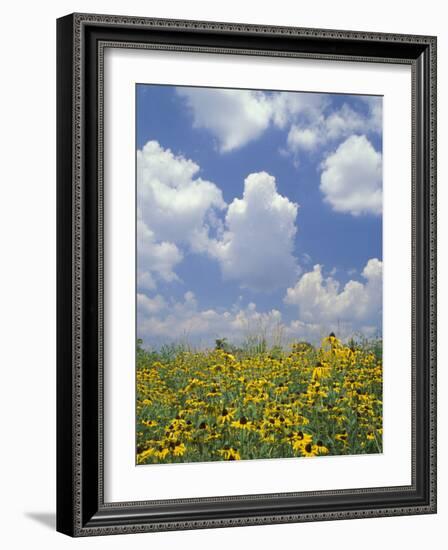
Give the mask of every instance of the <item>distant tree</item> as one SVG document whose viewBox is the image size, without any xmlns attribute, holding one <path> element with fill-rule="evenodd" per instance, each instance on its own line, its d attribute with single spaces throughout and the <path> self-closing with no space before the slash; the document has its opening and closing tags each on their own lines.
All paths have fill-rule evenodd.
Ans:
<svg viewBox="0 0 448 550">
<path fill-rule="evenodd" d="M 227 351 L 228 346 L 227 339 L 225 338 L 219 338 L 215 340 L 215 349 L 218 350 Z"/>
</svg>

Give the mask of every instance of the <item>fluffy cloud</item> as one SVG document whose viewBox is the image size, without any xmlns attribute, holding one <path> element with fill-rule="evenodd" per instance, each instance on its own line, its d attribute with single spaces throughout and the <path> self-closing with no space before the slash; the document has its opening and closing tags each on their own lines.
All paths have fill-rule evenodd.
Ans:
<svg viewBox="0 0 448 550">
<path fill-rule="evenodd" d="M 193 345 L 213 346 L 215 338 L 226 338 L 230 341 L 238 343 L 251 336 L 270 335 L 276 331 L 281 323 L 281 313 L 274 309 L 267 312 L 258 312 L 255 304 L 251 303 L 244 307 L 236 306 L 229 311 L 218 311 L 214 309 L 200 310 L 193 292 L 186 292 L 182 301 L 172 304 L 167 309 L 163 301 L 161 307 L 158 298 L 150 299 L 144 296 L 138 302 L 138 313 L 139 317 L 138 328 L 139 336 L 146 341 L 150 338 L 152 343 L 185 340 Z"/>
<path fill-rule="evenodd" d="M 284 300 L 287 304 L 297 306 L 300 320 L 306 323 L 313 323 L 326 326 L 331 329 L 337 328 L 337 323 L 348 324 L 352 329 L 371 326 L 378 327 L 381 323 L 382 299 L 382 262 L 375 258 L 368 261 L 362 272 L 365 283 L 351 280 L 341 289 L 339 282 L 332 277 L 324 278 L 321 265 L 315 265 L 313 271 L 303 274 L 294 287 L 288 289 Z"/>
<path fill-rule="evenodd" d="M 209 211 L 214 208 L 222 210 L 226 206 L 223 200 L 221 191 L 216 185 L 197 176 L 200 167 L 192 161 L 181 156 L 174 155 L 170 149 L 163 149 L 157 141 L 149 141 L 143 148 L 137 152 L 137 169 L 138 207 L 140 219 L 153 231 L 158 240 L 164 240 L 177 243 L 182 242 L 189 242 L 194 239 L 195 235 L 204 231 L 205 219 Z"/>
<path fill-rule="evenodd" d="M 149 229 L 142 219 L 138 218 L 137 223 L 137 236 L 138 266 L 137 281 L 139 288 L 154 289 L 156 286 L 155 278 L 168 282 L 177 280 L 177 276 L 174 271 L 175 266 L 182 261 L 183 257 L 182 253 L 174 243 L 164 241 L 156 242 L 154 232 Z"/>
<path fill-rule="evenodd" d="M 278 128 L 284 128 L 293 121 L 299 118 L 309 121 L 314 121 L 319 119 L 328 105 L 328 97 L 326 94 L 312 93 L 277 93 L 269 94 L 269 99 L 271 110 L 272 121 Z"/>
<path fill-rule="evenodd" d="M 185 293 L 183 300 L 168 303 L 159 294 L 149 298 L 146 294 L 138 294 L 138 334 L 147 344 L 154 345 L 169 341 L 185 341 L 193 346 L 204 347 L 213 346 L 216 338 L 226 338 L 234 344 L 238 345 L 248 338 L 266 338 L 269 345 L 280 344 L 287 345 L 293 341 L 305 340 L 316 343 L 330 332 L 335 330 L 340 338 L 346 339 L 358 333 L 371 337 L 375 337 L 381 327 L 382 297 L 382 262 L 375 258 L 368 261 L 362 272 L 363 282 L 351 280 L 342 287 L 339 282 L 332 277 L 323 277 L 321 265 L 316 265 L 313 270 L 301 276 L 296 285 L 288 289 L 284 301 L 288 304 L 296 308 L 296 314 L 292 321 L 285 321 L 280 311 L 274 308 L 267 311 L 259 311 L 254 303 L 243 306 L 240 300 L 228 310 L 218 309 L 201 309 L 195 296 L 191 291 Z"/>
<path fill-rule="evenodd" d="M 164 309 L 167 305 L 164 298 L 158 294 L 153 297 L 149 297 L 145 294 L 141 293 L 137 293 L 137 309 L 139 314 L 146 315 L 152 315 L 157 313 Z"/>
<path fill-rule="evenodd" d="M 207 241 L 204 245 L 208 252 L 219 261 L 225 278 L 239 281 L 242 286 L 256 290 L 269 291 L 290 284 L 298 274 L 298 267 L 293 253 L 294 239 L 297 229 L 295 223 L 299 206 L 278 193 L 274 177 L 265 172 L 250 174 L 245 180 L 243 197 L 234 199 L 227 210 L 222 239 Z"/>
<path fill-rule="evenodd" d="M 347 139 L 331 154 L 322 163 L 322 170 L 320 188 L 324 196 L 324 200 L 337 212 L 348 212 L 355 216 L 365 213 L 376 214 L 381 214 L 382 210 L 382 154 L 376 151 L 368 139 L 363 135 L 353 135 Z"/>
<path fill-rule="evenodd" d="M 221 191 L 215 184 L 197 177 L 200 166 L 181 156 L 176 156 L 168 149 L 164 149 L 155 141 L 149 141 L 137 155 L 138 179 L 138 211 L 137 218 L 138 260 L 138 280 L 139 288 L 153 291 L 159 279 L 168 282 L 176 280 L 175 267 L 183 260 L 184 250 L 207 254 L 219 262 L 224 278 L 237 281 L 243 287 L 266 291 L 290 284 L 298 274 L 298 267 L 293 252 L 298 205 L 277 193 L 275 178 L 265 172 L 250 174 L 245 181 L 243 198 L 234 200 L 228 207 L 223 200 Z M 218 215 L 219 211 L 227 209 L 224 219 Z"/>
<path fill-rule="evenodd" d="M 237 149 L 258 138 L 272 124 L 282 129 L 295 118 L 300 115 L 316 118 L 327 103 L 325 95 L 321 94 L 280 93 L 265 93 L 260 91 L 227 89 L 197 88 L 185 88 L 177 88 L 177 94 L 185 100 L 193 116 L 194 127 L 207 129 L 217 139 L 219 150 L 224 153 Z"/>
<path fill-rule="evenodd" d="M 137 214 L 138 288 L 155 289 L 158 279 L 169 282 L 178 279 L 173 269 L 183 260 L 183 253 L 180 246 L 194 243 L 196 239 L 207 237 L 210 226 L 216 223 L 212 210 L 226 207 L 221 192 L 217 186 L 196 176 L 200 167 L 192 161 L 172 153 L 170 149 L 163 149 L 157 141 L 149 141 L 141 150 L 137 151 L 137 197 L 138 203 Z"/>
<path fill-rule="evenodd" d="M 369 123 L 371 131 L 380 133 L 382 132 L 383 122 L 382 97 L 376 96 L 359 96 L 360 100 L 366 104 L 368 108 Z"/>
<path fill-rule="evenodd" d="M 287 139 L 287 143 L 289 151 L 296 153 L 300 150 L 310 151 L 315 149 L 321 141 L 321 135 L 318 129 L 310 127 L 300 127 L 294 124 L 290 128 Z"/>
<path fill-rule="evenodd" d="M 204 88 L 177 88 L 178 94 L 185 99 L 193 115 L 193 122 L 195 127 L 208 129 L 217 138 L 221 152 L 227 152 L 242 146 L 252 140 L 257 138 L 265 131 L 269 124 L 271 115 L 271 107 L 265 95 L 261 92 L 247 90 L 216 89 Z"/>
<path fill-rule="evenodd" d="M 346 104 L 343 104 L 342 107 L 326 116 L 321 112 L 314 112 L 312 116 L 307 119 L 293 123 L 290 128 L 287 139 L 287 143 L 289 151 L 296 154 L 303 150 L 309 152 L 330 143 L 335 142 L 356 133 L 364 134 L 368 134 L 372 132 L 381 132 L 382 124 L 382 105 L 381 98 L 369 98 L 364 101 L 368 107 L 368 113 L 366 114 L 355 110 Z"/>
<path fill-rule="evenodd" d="M 288 129 L 287 146 L 289 152 L 296 155 L 302 150 L 309 152 L 330 142 L 342 139 L 354 133 L 367 134 L 371 132 L 381 132 L 382 124 L 382 98 L 373 96 L 359 96 L 359 103 L 367 104 L 367 109 L 355 110 L 347 104 L 343 104 L 339 109 L 327 115 L 329 102 L 327 94 L 311 93 L 284 93 L 247 90 L 177 87 L 177 94 L 184 99 L 192 115 L 194 127 L 207 129 L 216 139 L 220 151 L 224 153 L 237 149 L 258 138 L 272 125 Z"/>
</svg>

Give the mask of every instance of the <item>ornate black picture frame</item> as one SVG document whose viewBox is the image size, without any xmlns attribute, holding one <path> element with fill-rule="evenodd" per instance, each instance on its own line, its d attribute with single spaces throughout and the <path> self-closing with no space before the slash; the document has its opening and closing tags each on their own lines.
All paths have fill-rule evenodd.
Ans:
<svg viewBox="0 0 448 550">
<path fill-rule="evenodd" d="M 74 14 L 57 20 L 57 235 L 58 348 L 57 353 L 57 530 L 71 536 L 81 536 L 278 523 L 436 513 L 436 37 L 191 21 L 168 20 L 104 15 Z M 224 496 L 156 501 L 148 494 L 147 501 L 110 503 L 104 501 L 103 458 L 103 179 L 103 49 L 112 43 L 127 48 L 150 47 L 175 51 L 230 53 L 348 61 L 408 64 L 412 70 L 412 338 L 412 485 L 291 493 Z"/>
</svg>

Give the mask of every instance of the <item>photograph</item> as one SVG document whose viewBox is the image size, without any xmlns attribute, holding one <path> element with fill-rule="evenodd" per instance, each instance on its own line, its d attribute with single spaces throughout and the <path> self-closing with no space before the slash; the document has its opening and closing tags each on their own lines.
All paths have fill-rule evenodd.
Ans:
<svg viewBox="0 0 448 550">
<path fill-rule="evenodd" d="M 202 0 L 47 2 L 5 2 L 2 31 L 2 155 L 1 245 L 2 381 L 2 547 L 6 550 L 275 550 L 287 547 L 338 550 L 390 550 L 438 550 L 448 534 L 448 478 L 443 465 L 448 449 L 444 418 L 448 418 L 448 367 L 444 365 L 443 335 L 448 328 L 448 244 L 448 132 L 444 131 L 448 112 L 448 40 L 446 6 L 438 0 L 418 4 L 380 0 L 368 5 L 355 0 L 308 2 L 206 2 Z"/>
<path fill-rule="evenodd" d="M 74 537 L 430 514 L 437 512 L 436 407 L 436 259 L 437 35 L 390 28 L 385 32 L 344 27 L 264 25 L 248 17 L 246 23 L 75 12 L 57 19 L 57 531 Z"/>
<path fill-rule="evenodd" d="M 135 87 L 136 261 L 135 301 L 136 305 L 136 465 L 290 458 L 314 458 L 383 453 L 383 366 L 382 362 L 383 268 L 383 96 L 294 90 L 259 90 L 136 83 Z"/>
</svg>

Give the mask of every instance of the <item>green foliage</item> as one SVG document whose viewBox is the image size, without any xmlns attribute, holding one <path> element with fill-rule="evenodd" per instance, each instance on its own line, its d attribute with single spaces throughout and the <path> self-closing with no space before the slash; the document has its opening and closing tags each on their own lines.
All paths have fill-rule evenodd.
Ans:
<svg viewBox="0 0 448 550">
<path fill-rule="evenodd" d="M 190 347 L 185 343 L 180 342 L 164 344 L 159 350 L 142 348 L 144 342 L 140 339 L 137 339 L 136 348 L 137 369 L 154 363 L 159 361 L 167 363 L 175 360 L 180 355 L 192 351 Z"/>
<path fill-rule="evenodd" d="M 267 353 L 269 348 L 266 337 L 263 335 L 259 335 L 256 334 L 247 336 L 243 343 L 241 347 L 243 353 L 247 356 L 253 356 L 265 354 Z"/>
<path fill-rule="evenodd" d="M 376 453 L 382 450 L 382 381 L 381 340 L 354 339 L 345 345 L 334 336 L 324 338 L 319 348 L 307 342 L 297 342 L 286 350 L 277 342 L 270 346 L 264 335 L 248 337 L 241 347 L 235 347 L 224 338 L 217 338 L 214 350 L 195 350 L 184 343 L 167 345 L 156 351 L 142 348 L 142 341 L 137 341 L 137 460 L 139 464 L 169 462 L 197 462 L 241 459 Z"/>
</svg>

